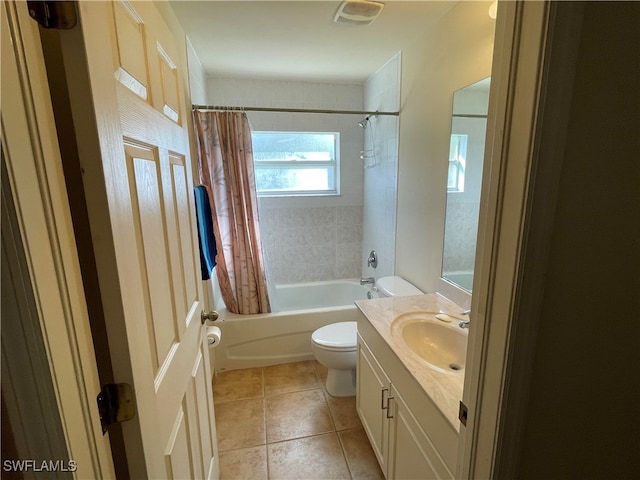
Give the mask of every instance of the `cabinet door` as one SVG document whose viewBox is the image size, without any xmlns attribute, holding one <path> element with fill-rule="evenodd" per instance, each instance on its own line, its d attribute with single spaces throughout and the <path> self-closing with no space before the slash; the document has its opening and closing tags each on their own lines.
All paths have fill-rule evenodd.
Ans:
<svg viewBox="0 0 640 480">
<path fill-rule="evenodd" d="M 391 421 L 389 447 L 389 472 L 387 478 L 400 480 L 419 479 L 452 479 L 453 476 L 431 442 L 429 438 L 419 425 L 401 397 L 392 386 L 389 402 L 389 415 L 393 417 Z"/>
<path fill-rule="evenodd" d="M 383 472 L 387 473 L 388 455 L 388 444 L 389 422 L 386 409 L 390 385 L 390 381 L 360 336 L 358 342 L 357 381 L 356 404 L 357 411 L 374 451 Z"/>
</svg>

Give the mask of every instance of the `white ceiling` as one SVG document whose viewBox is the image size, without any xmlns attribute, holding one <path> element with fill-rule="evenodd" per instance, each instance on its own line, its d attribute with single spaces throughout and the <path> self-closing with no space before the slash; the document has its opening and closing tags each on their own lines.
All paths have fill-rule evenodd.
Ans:
<svg viewBox="0 0 640 480">
<path fill-rule="evenodd" d="M 425 31 L 458 2 L 421 1 L 387 1 L 379 17 L 371 25 L 361 26 L 334 23 L 333 18 L 341 1 L 220 1 L 214 0 L 202 1 L 172 0 L 170 4 L 181 23 L 208 75 L 227 77 L 244 77 L 323 81 L 362 82 L 395 54 L 417 40 Z"/>
</svg>

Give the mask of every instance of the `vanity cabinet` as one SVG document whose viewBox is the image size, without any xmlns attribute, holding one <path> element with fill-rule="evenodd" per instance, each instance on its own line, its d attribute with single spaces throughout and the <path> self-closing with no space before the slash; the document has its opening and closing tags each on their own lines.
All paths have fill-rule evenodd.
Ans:
<svg viewBox="0 0 640 480">
<path fill-rule="evenodd" d="M 382 341 L 381 337 L 373 338 L 372 348 L 359 332 L 358 339 L 356 408 L 382 470 L 388 480 L 399 479 L 452 479 L 457 449 L 457 432 L 447 432 L 449 436 L 444 438 L 441 447 L 448 452 L 447 458 L 443 457 L 434 444 L 439 438 L 442 428 L 442 418 L 437 418 L 437 412 L 424 410 L 425 404 L 432 403 L 424 391 L 418 392 L 408 384 L 406 376 L 409 372 L 399 370 L 393 360 L 391 351 L 385 351 L 381 345 L 374 345 Z M 436 431 L 427 433 L 431 424 Z M 420 414 L 420 422 L 416 416 Z M 407 386 L 405 393 L 403 386 Z"/>
<path fill-rule="evenodd" d="M 389 448 L 388 450 L 390 424 L 388 412 L 389 404 L 389 394 L 391 387 L 391 382 L 360 336 L 358 335 L 357 377 L 356 394 L 356 409 L 368 436 L 372 447 L 384 474 L 388 471 Z"/>
<path fill-rule="evenodd" d="M 389 470 L 392 474 L 388 475 L 388 479 L 433 479 L 452 478 L 451 474 L 444 465 L 426 433 L 422 430 L 418 423 L 398 392 L 392 387 L 391 405 L 389 407 L 393 421 L 391 425 L 389 448 Z"/>
</svg>

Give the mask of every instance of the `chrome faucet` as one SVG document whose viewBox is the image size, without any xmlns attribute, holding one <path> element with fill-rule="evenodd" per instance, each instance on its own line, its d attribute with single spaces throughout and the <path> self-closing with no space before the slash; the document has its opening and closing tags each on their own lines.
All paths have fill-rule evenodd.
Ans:
<svg viewBox="0 0 640 480">
<path fill-rule="evenodd" d="M 464 329 L 469 327 L 470 320 L 460 320 L 458 323 L 459 327 Z M 460 312 L 460 315 L 469 315 L 470 311 L 471 310 L 466 310 L 462 312 Z"/>
<path fill-rule="evenodd" d="M 377 254 L 375 250 L 372 250 L 369 255 L 367 262 L 368 267 L 377 268 L 378 263 Z"/>
<path fill-rule="evenodd" d="M 364 285 L 369 284 L 373 285 L 375 282 L 375 278 L 373 277 L 365 277 L 367 278 L 362 277 L 360 280 L 360 285 Z"/>
</svg>

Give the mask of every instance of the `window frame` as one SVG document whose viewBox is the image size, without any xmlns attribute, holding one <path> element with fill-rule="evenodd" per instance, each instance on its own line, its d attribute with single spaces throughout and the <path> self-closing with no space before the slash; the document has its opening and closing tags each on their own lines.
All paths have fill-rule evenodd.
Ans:
<svg viewBox="0 0 640 480">
<path fill-rule="evenodd" d="M 450 138 L 450 149 L 448 167 L 447 193 L 464 193 L 465 188 L 466 158 L 467 154 L 468 134 L 451 133 Z M 455 149 L 454 147 L 454 136 L 456 139 Z M 454 171 L 454 178 L 452 178 L 452 168 Z"/>
<path fill-rule="evenodd" d="M 330 169 L 333 168 L 333 189 L 321 190 L 316 189 L 308 190 L 260 190 L 256 177 L 256 190 L 258 197 L 293 197 L 316 196 L 340 196 L 340 132 L 330 131 L 294 131 L 280 130 L 276 131 L 262 130 L 251 131 L 253 141 L 253 134 L 284 134 L 300 136 L 305 134 L 310 135 L 330 135 L 334 137 L 333 148 L 333 158 L 330 160 L 255 160 L 255 147 L 252 141 L 252 150 L 254 154 L 254 169 L 256 172 L 261 168 L 275 168 L 285 170 L 290 170 L 294 169 L 307 170 L 320 167 L 329 169 L 328 173 L 331 177 Z"/>
</svg>

